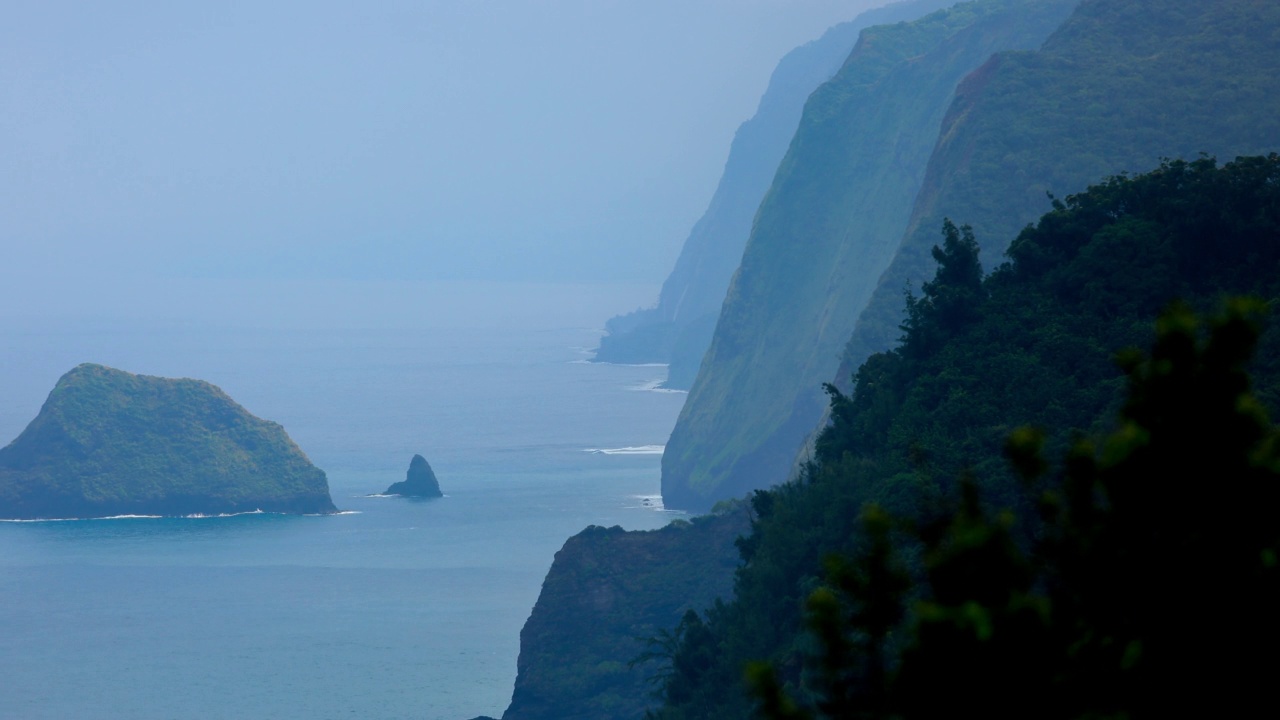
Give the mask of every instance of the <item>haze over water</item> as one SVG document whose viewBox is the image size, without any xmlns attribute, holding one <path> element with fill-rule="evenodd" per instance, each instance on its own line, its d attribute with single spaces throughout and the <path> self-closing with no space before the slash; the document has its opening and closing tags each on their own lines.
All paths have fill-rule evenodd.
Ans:
<svg viewBox="0 0 1280 720">
<path fill-rule="evenodd" d="M 587 524 L 658 528 L 671 516 L 656 509 L 660 454 L 685 396 L 651 391 L 664 369 L 583 364 L 606 318 L 652 302 L 691 225 L 707 206 L 737 125 L 750 116 L 779 57 L 875 0 L 558 1 L 298 2 L 191 4 L 133 1 L 101 5 L 56 1 L 11 6 L 0 31 L 0 389 L 0 444 L 10 442 L 35 415 L 59 376 L 80 362 L 96 362 L 134 372 L 208 379 L 260 417 L 279 422 L 327 475 L 340 516 L 109 520 L 0 524 L 0 718 L 460 718 L 501 713 L 510 696 L 521 628 L 556 549 Z M 428 457 L 447 495 L 435 503 L 364 497 L 400 480 L 414 452 Z"/>
<path fill-rule="evenodd" d="M 0 29 L 0 211 L 6 262 L 0 264 L 0 305 L 8 312 L 81 311 L 122 291 L 155 303 L 179 283 L 222 281 L 400 280 L 658 284 L 670 269 L 681 242 L 710 199 L 737 125 L 751 115 L 779 57 L 875 0 L 638 0 L 388 1 L 373 3 L 272 1 L 195 4 L 134 0 L 108 4 L 51 1 L 10 6 Z"/>
<path fill-rule="evenodd" d="M 202 377 L 218 385 L 254 413 L 279 422 L 328 476 L 336 505 L 351 514 L 326 517 L 245 516 L 197 519 L 128 519 L 0 524 L 0 678 L 0 718 L 468 718 L 480 713 L 500 715 L 510 697 L 520 633 L 554 554 L 568 537 L 590 524 L 656 529 L 672 516 L 651 506 L 658 491 L 660 454 L 598 451 L 663 445 L 685 396 L 645 390 L 665 369 L 581 363 L 600 331 L 545 322 L 524 328 L 348 329 L 242 329 L 140 322 L 88 328 L 76 323 L 35 329 L 4 323 L 0 394 L 9 399 L 0 420 L 7 442 L 32 418 L 57 374 L 86 359 L 141 372 Z M 414 452 L 428 457 L 447 496 L 433 501 L 366 497 L 401 479 Z"/>
</svg>

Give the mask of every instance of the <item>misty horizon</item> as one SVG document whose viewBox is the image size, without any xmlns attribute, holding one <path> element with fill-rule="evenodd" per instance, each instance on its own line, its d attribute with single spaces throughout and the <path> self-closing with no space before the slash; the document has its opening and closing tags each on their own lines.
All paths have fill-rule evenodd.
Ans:
<svg viewBox="0 0 1280 720">
<path fill-rule="evenodd" d="M 363 283 L 449 281 L 633 286 L 600 314 L 629 310 L 656 290 L 716 185 L 736 126 L 751 116 L 779 57 L 874 3 L 863 0 L 795 3 L 761 0 L 744 3 L 393 3 L 370 8 L 288 3 L 190 8 L 151 3 L 86 7 L 58 3 L 17 8 L 0 34 L 7 118 L 0 146 L 8 260 L 1 275 L 7 314 L 77 313 L 82 306 L 128 315 L 178 297 L 178 305 L 204 310 L 221 285 L 266 288 L 279 281 L 322 288 Z M 270 304 L 278 291 L 252 290 L 253 305 Z"/>
</svg>

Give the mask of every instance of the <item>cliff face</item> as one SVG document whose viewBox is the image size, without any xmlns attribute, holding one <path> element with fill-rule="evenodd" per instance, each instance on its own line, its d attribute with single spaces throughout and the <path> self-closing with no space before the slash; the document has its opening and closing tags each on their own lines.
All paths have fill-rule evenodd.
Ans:
<svg viewBox="0 0 1280 720">
<path fill-rule="evenodd" d="M 662 488 L 667 506 L 703 511 L 719 500 L 784 480 L 797 448 L 822 415 L 826 404 L 820 384 L 832 378 L 855 322 L 892 257 L 907 223 L 944 115 L 960 80 L 998 51 L 1039 46 L 1070 12 L 1076 0 L 982 0 L 939 11 L 916 21 L 866 29 L 840 72 L 810 97 L 795 137 L 759 210 L 739 268 L 728 291 L 710 347 L 664 454 Z"/>
<path fill-rule="evenodd" d="M 278 424 L 254 417 L 216 387 L 203 381 L 144 376 L 84 363 L 61 377 L 38 415 L 11 444 L 0 450 L 0 518 L 98 517 L 129 514 L 156 515 L 218 514 L 259 510 L 289 513 L 334 513 L 324 472 L 314 466 Z"/>
<path fill-rule="evenodd" d="M 1224 160 L 1277 150 L 1280 140 L 1280 3 L 1235 0 L 1204 3 L 1191 0 L 1088 0 L 1035 52 L 1003 53 L 992 58 L 960 86 L 948 112 L 900 249 L 857 322 L 834 381 L 848 389 L 853 367 L 897 341 L 902 314 L 902 292 L 909 282 L 916 289 L 932 270 L 930 248 L 939 242 L 943 218 L 972 226 L 990 270 L 1020 229 L 1051 207 L 1047 192 L 1062 198 L 1107 175 L 1148 171 L 1164 157 L 1196 158 L 1202 152 Z"/>
<path fill-rule="evenodd" d="M 1151 169 L 1161 156 L 1215 154 L 1224 159 L 1280 147 L 1280 5 L 1242 0 L 1202 3 L 1185 0 L 1087 0 L 1076 9 L 1057 7 L 1064 19 L 1037 51 L 1002 52 L 972 62 L 973 72 L 938 101 L 932 135 L 904 146 L 911 124 L 882 120 L 888 130 L 854 152 L 851 145 L 874 123 L 839 125 L 838 114 L 892 109 L 885 79 L 895 67 L 905 78 L 961 56 L 969 41 L 1028 17 L 1009 11 L 1001 26 L 989 4 L 988 27 L 976 21 L 921 50 L 885 56 L 893 37 L 917 39 L 930 20 L 866 34 L 842 73 L 811 100 L 794 144 L 759 217 L 699 381 L 664 458 L 664 494 L 670 504 L 696 508 L 750 487 L 725 481 L 734 471 L 770 484 L 781 480 L 798 443 L 778 443 L 776 456 L 750 452 L 781 432 L 758 426 L 788 414 L 798 393 L 775 366 L 798 376 L 807 370 L 816 332 L 801 343 L 790 326 L 824 328 L 837 310 L 808 296 L 815 284 L 834 296 L 856 266 L 819 241 L 840 216 L 814 201 L 813 212 L 781 213 L 787 198 L 832 196 L 856 180 L 854 168 L 877 167 L 876 183 L 902 172 L 899 147 L 921 147 L 917 193 L 909 193 L 879 278 L 874 273 L 838 376 L 843 382 L 870 351 L 891 346 L 901 333 L 903 291 L 910 280 L 916 295 L 935 267 L 928 250 L 939 241 L 943 217 L 973 225 L 989 270 L 1019 230 L 1052 206 L 1045 191 L 1064 197 L 1111 173 Z M 754 558 L 739 577 L 737 599 L 711 623 L 717 667 L 697 667 L 712 696 L 740 712 L 707 713 L 707 704 L 671 717 L 744 717 L 741 660 L 794 656 L 803 645 L 801 599 L 812 589 L 824 556 L 848 543 L 857 510 L 868 497 L 908 505 L 918 500 L 915 437 L 943 437 L 923 429 L 897 429 L 892 403 L 876 403 L 872 393 L 860 393 L 868 418 L 847 443 L 865 445 L 869 436 L 901 445 L 902 473 L 858 482 L 831 482 L 829 490 L 845 498 L 843 507 L 805 490 L 817 483 L 786 485 L 775 496 L 796 495 L 805 505 L 777 502 L 761 533 L 749 539 Z M 986 466 L 1005 468 L 1001 449 L 1009 405 L 1002 386 L 1038 399 L 1029 405 L 1057 427 L 1086 427 L 1089 421 L 1061 417 L 1060 392 L 1043 378 L 1045 372 L 1110 402 L 1107 385 L 1086 381 L 1077 355 L 1086 345 L 1064 341 L 1023 294 L 1006 299 L 1041 345 L 1034 358 L 994 330 L 985 337 L 1018 362 L 1010 364 L 993 352 L 957 352 L 977 369 L 942 376 L 931 386 L 945 403 L 969 404 L 995 419 L 957 422 L 951 429 L 993 441 Z M 1112 296 L 1157 285 L 1158 275 L 1138 266 L 1169 261 L 1168 238 L 1186 231 L 1187 223 L 1174 223 L 1177 233 L 1152 228 L 1228 198 L 1251 199 L 1236 186 L 1225 185 L 1204 199 L 1179 200 L 1175 210 L 1135 224 L 1137 246 L 1128 234 L 1103 233 L 1087 254 L 1089 270 L 1059 285 L 1096 303 L 1098 315 L 1070 326 L 1084 330 L 1108 323 L 1127 334 L 1148 326 L 1118 317 Z M 864 183 L 859 192 L 872 197 L 844 222 L 844 233 L 862 233 L 860 225 L 878 223 L 892 199 Z M 1274 296 L 1274 273 L 1247 247 L 1235 248 L 1244 267 L 1256 266 L 1267 280 L 1231 289 Z M 1271 332 L 1257 358 L 1271 373 L 1259 396 L 1276 403 L 1277 335 Z M 1182 258 L 1171 265 L 1195 278 L 1225 246 L 1214 239 L 1203 244 L 1199 261 Z M 668 477 L 668 462 L 721 480 L 705 493 L 682 477 Z M 793 300 L 783 312 L 749 302 L 756 287 Z M 1098 343 L 1091 367 L 1115 371 L 1108 358 L 1121 343 Z M 861 62 L 870 80 L 849 83 L 843 95 L 830 88 Z M 724 634 L 743 628 L 749 652 L 725 652 Z M 746 447 L 728 447 L 733 423 L 753 429 Z M 927 406 L 916 418 L 943 425 L 954 416 Z M 757 354 L 735 365 L 727 353 L 733 340 Z M 731 428 L 716 436 L 694 433 L 694 420 Z M 1044 255 L 1045 272 L 1074 273 L 1051 255 Z M 1242 212 L 1236 220 L 1245 229 L 1262 227 L 1260 216 Z M 766 232 L 778 233 L 773 255 L 755 242 Z M 945 469 L 948 480 L 973 462 L 967 457 Z M 824 151 L 832 156 L 819 172 L 805 170 Z M 1089 219 L 1101 222 L 1124 215 L 1122 207 Z M 1089 223 L 1072 223 L 1056 228 L 1067 237 Z M 667 549 L 668 559 L 680 559 L 692 545 Z M 879 472 L 883 466 L 850 463 L 856 472 Z M 832 125 L 827 136 L 816 134 L 822 120 Z M 1022 262 L 1038 260 L 1026 243 Z M 978 13 L 981 3 L 952 11 Z M 1116 266 L 1130 266 L 1130 275 L 1118 276 Z M 1061 299 L 1041 302 L 1060 311 Z M 832 376 L 813 378 L 811 390 Z M 699 407 L 707 416 L 686 418 Z M 729 380 L 711 380 L 722 369 Z M 978 390 L 993 394 L 976 402 Z"/>
<path fill-rule="evenodd" d="M 705 213 L 689 233 L 673 271 L 665 281 L 656 306 L 611 320 L 594 359 L 606 362 L 670 362 L 667 387 L 689 389 L 708 346 L 732 275 L 741 260 L 753 219 L 796 130 L 805 99 L 840 68 L 863 27 L 912 19 L 955 2 L 951 0 L 912 0 L 869 11 L 854 20 L 831 28 L 819 39 L 792 51 L 780 61 L 753 117 L 740 126 L 733 141 L 721 180 Z"/>
<path fill-rule="evenodd" d="M 648 649 L 643 639 L 674 627 L 687 609 L 703 610 L 731 592 L 733 574 L 739 560 L 734 540 L 748 531 L 749 521 L 744 508 L 722 514 L 697 518 L 692 523 L 678 521 L 657 531 L 627 532 L 619 528 L 590 527 L 568 540 L 556 555 L 536 604 L 521 633 L 521 649 L 513 698 L 502 720 L 626 720 L 642 718 L 654 687 L 647 679 L 659 670 L 652 661 L 632 668 L 627 663 Z"/>
</svg>

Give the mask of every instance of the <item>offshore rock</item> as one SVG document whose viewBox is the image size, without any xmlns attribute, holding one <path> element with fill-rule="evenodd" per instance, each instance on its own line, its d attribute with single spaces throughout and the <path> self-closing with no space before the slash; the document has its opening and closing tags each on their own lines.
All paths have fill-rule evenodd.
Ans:
<svg viewBox="0 0 1280 720">
<path fill-rule="evenodd" d="M 385 494 L 412 497 L 443 497 L 436 476 L 423 456 L 415 454 L 412 459 L 404 481 L 395 483 L 388 488 Z"/>
</svg>

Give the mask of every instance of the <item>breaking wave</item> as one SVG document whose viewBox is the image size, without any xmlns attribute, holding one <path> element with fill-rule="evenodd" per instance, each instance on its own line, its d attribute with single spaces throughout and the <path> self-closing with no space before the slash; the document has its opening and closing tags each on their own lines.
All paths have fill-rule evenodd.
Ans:
<svg viewBox="0 0 1280 720">
<path fill-rule="evenodd" d="M 665 445 L 644 445 L 642 446 L 636 446 L 617 448 L 610 448 L 606 449 L 592 448 L 585 449 L 584 452 L 595 454 L 614 455 L 662 455 L 665 449 Z"/>
</svg>

